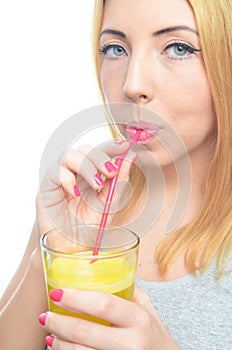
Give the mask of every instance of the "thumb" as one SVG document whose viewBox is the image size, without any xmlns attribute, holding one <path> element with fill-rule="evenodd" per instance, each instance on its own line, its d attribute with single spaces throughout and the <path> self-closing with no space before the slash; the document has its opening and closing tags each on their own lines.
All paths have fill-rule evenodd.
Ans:
<svg viewBox="0 0 232 350">
<path fill-rule="evenodd" d="M 140 288 L 136 285 L 135 287 L 134 296 L 134 302 L 149 313 L 150 315 L 158 321 L 160 322 L 160 319 L 158 314 L 150 298 L 147 293 Z"/>
<path fill-rule="evenodd" d="M 126 204 L 130 200 L 132 191 L 130 182 L 129 181 L 129 176 L 131 168 L 136 157 L 136 153 L 131 151 L 125 156 L 118 170 L 117 178 L 111 179 L 113 180 L 107 182 L 102 190 L 99 194 L 99 198 L 100 198 L 102 202 L 105 202 L 109 192 L 110 188 L 112 189 L 112 181 L 114 181 L 115 186 L 113 190 L 113 196 L 111 204 L 111 208 L 110 212 L 115 213 L 121 210 Z"/>
<path fill-rule="evenodd" d="M 137 154 L 134 152 L 130 150 L 123 160 L 120 168 L 119 169 L 118 182 L 119 184 L 120 180 L 124 180 L 128 181 L 129 180 L 129 176 L 131 168 L 133 165 L 135 161 Z"/>
</svg>

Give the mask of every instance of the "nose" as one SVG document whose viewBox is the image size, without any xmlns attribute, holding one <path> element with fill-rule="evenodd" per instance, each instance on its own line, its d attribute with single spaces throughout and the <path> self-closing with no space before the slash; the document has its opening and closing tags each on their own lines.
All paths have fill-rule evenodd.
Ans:
<svg viewBox="0 0 232 350">
<path fill-rule="evenodd" d="M 148 60 L 142 57 L 136 57 L 131 59 L 128 65 L 125 81 L 123 87 L 123 92 L 129 99 L 135 103 L 140 105 L 144 105 L 150 102 L 154 97 L 154 83 L 152 80 L 152 71 L 149 63 L 148 65 Z"/>
</svg>

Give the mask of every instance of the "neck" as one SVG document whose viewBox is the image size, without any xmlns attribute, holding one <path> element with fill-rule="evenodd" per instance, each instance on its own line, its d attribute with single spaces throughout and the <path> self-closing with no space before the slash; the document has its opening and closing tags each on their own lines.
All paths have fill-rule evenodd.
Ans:
<svg viewBox="0 0 232 350">
<path fill-rule="evenodd" d="M 170 232 L 175 229 L 191 222 L 197 215 L 201 209 L 204 194 L 205 184 L 208 169 L 212 156 L 212 152 L 209 151 L 209 147 L 201 148 L 200 152 L 196 150 L 192 152 L 186 157 L 179 158 L 175 163 L 171 163 L 160 170 L 159 168 L 156 169 L 146 168 L 146 178 L 150 180 L 150 186 L 148 186 L 148 190 L 153 192 L 153 195 L 156 200 L 154 205 L 160 206 L 162 202 L 162 212 L 165 213 L 166 220 L 165 227 L 166 225 L 165 231 Z"/>
</svg>

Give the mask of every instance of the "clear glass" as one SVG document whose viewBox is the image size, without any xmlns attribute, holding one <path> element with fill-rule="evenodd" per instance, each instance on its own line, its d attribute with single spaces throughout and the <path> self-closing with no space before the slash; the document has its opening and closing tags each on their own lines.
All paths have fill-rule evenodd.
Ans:
<svg viewBox="0 0 232 350">
<path fill-rule="evenodd" d="M 94 256 L 93 251 L 99 227 L 96 225 L 76 225 L 52 230 L 48 232 L 41 237 L 41 245 L 43 260 L 45 277 L 47 288 L 49 306 L 50 310 L 57 313 L 79 317 L 106 324 L 107 322 L 85 315 L 76 314 L 60 308 L 52 302 L 49 297 L 49 293 L 52 289 L 63 288 L 67 288 L 85 290 L 99 291 L 116 295 L 130 301 L 133 299 L 133 295 L 136 275 L 139 241 L 139 237 L 133 232 L 125 228 L 112 226 L 106 227 L 100 249 L 99 254 Z"/>
</svg>

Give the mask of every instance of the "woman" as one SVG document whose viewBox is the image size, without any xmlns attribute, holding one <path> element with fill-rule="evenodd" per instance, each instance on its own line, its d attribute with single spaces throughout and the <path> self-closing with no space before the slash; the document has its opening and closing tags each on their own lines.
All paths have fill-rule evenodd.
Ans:
<svg viewBox="0 0 232 350">
<path fill-rule="evenodd" d="M 23 262 L 2 301 L 4 307 L 1 318 L 1 342 L 4 349 L 44 349 L 44 335 L 49 333 L 45 342 L 53 349 L 163 349 L 167 350 L 182 349 L 232 349 L 231 326 L 232 322 L 231 303 L 231 227 L 231 175 L 232 149 L 231 145 L 232 75 L 231 67 L 232 45 L 232 3 L 228 0 L 209 1 L 197 0 L 116 0 L 96 1 L 94 31 L 94 44 L 99 85 L 105 102 L 131 103 L 161 116 L 178 135 L 184 145 L 171 159 L 168 153 L 157 140 L 159 136 L 168 142 L 168 127 L 161 128 L 160 134 L 144 145 L 145 149 L 156 158 L 157 163 L 162 169 L 167 194 L 159 217 L 141 238 L 140 254 L 138 270 L 138 286 L 133 303 L 108 295 L 69 290 L 54 290 L 51 296 L 61 307 L 92 314 L 110 321 L 114 326 L 109 327 L 50 313 L 44 313 L 47 309 L 40 253 L 37 243 L 36 229 L 32 234 Z M 99 191 L 98 197 L 104 200 L 110 179 L 118 172 L 106 150 L 100 155 L 105 165 L 100 167 L 91 157 L 92 169 L 80 168 L 84 156 L 90 161 L 89 148 L 82 148 L 69 154 L 62 164 L 62 186 L 67 198 L 74 198 L 73 187 L 76 195 L 76 205 L 83 220 L 91 214 L 84 206 L 76 183 L 75 172 L 88 182 L 91 190 Z M 172 232 L 166 236 L 166 230 L 178 186 L 175 165 L 187 158 L 190 162 L 192 175 L 191 190 L 188 207 Z M 39 196 L 37 202 L 37 221 L 40 234 L 48 228 Z M 128 155 L 120 172 L 121 179 L 127 179 L 135 156 L 133 152 Z M 138 119 L 129 122 L 128 132 L 132 135 L 137 128 L 143 128 L 145 122 Z M 115 145 L 114 156 L 126 148 L 127 144 Z M 142 175 L 135 170 L 134 178 L 142 184 Z M 142 199 L 147 194 L 141 184 L 139 194 Z M 139 207 L 131 215 L 130 206 L 126 210 L 132 220 Z M 107 178 L 102 182 L 101 173 Z M 40 313 L 40 318 L 41 328 L 37 320 Z M 55 189 L 60 186 L 55 181 Z"/>
</svg>

